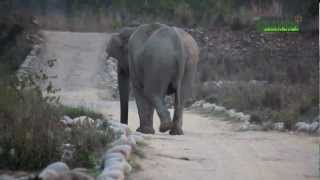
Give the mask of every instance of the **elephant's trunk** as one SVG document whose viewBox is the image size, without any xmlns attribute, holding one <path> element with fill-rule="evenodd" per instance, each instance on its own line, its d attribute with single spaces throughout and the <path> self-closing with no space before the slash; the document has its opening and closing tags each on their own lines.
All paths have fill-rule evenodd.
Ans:
<svg viewBox="0 0 320 180">
<path fill-rule="evenodd" d="M 120 101 L 121 115 L 121 123 L 124 124 L 128 124 L 128 109 L 129 93 L 130 89 L 129 88 L 129 77 L 128 73 L 125 72 L 120 69 L 119 71 L 118 69 L 118 81 L 120 97 Z"/>
</svg>

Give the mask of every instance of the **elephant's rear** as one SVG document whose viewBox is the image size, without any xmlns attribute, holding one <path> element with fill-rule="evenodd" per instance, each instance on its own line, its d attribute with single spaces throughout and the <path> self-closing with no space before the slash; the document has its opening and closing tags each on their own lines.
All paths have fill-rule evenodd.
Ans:
<svg viewBox="0 0 320 180">
<path fill-rule="evenodd" d="M 179 28 L 175 28 L 176 32 L 179 37 L 180 42 L 183 49 L 182 52 L 184 55 L 183 59 L 181 63 L 184 63 L 184 71 L 182 79 L 183 88 L 182 90 L 183 96 L 185 99 L 190 98 L 193 96 L 193 89 L 194 91 L 193 85 L 195 80 L 197 69 L 197 65 L 199 61 L 199 48 L 196 42 L 192 37 L 192 36 L 183 30 Z"/>
<path fill-rule="evenodd" d="M 151 25 L 142 25 L 131 37 L 129 41 L 129 61 L 131 68 L 130 74 L 134 77 L 132 82 L 134 86 L 139 86 L 150 92 L 159 91 L 163 94 L 163 93 L 167 92 L 169 86 L 175 92 L 179 89 L 183 88 L 182 92 L 184 97 L 187 98 L 192 96 L 192 85 L 195 78 L 196 69 L 198 61 L 199 51 L 197 44 L 191 36 L 186 32 L 179 28 L 166 26 L 161 24 L 153 24 Z"/>
<path fill-rule="evenodd" d="M 137 74 L 145 80 L 142 83 L 146 92 L 157 92 L 163 95 L 167 92 L 168 87 L 170 86 L 174 89 L 176 89 L 178 84 L 179 78 L 178 74 L 179 72 L 181 63 L 179 62 L 182 58 L 181 53 L 181 46 L 178 37 L 175 32 L 173 28 L 169 27 L 163 27 L 155 31 L 145 43 L 143 51 L 133 60 L 137 68 L 142 67 Z"/>
</svg>

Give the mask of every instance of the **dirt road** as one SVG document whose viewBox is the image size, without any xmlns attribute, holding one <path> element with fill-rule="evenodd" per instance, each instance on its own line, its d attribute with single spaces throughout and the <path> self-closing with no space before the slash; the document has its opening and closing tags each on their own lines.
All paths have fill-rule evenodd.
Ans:
<svg viewBox="0 0 320 180">
<path fill-rule="evenodd" d="M 207 118 L 187 111 L 184 115 L 184 136 L 172 136 L 164 134 L 149 135 L 147 139 L 146 158 L 141 161 L 142 170 L 132 174 L 129 178 L 133 180 L 207 180 L 215 179 L 223 180 L 318 180 L 319 164 L 319 137 L 312 137 L 305 135 L 291 135 L 287 133 L 269 132 L 235 132 L 234 125 L 215 117 Z M 71 105 L 81 105 L 89 107 L 106 114 L 112 114 L 119 119 L 119 102 L 103 100 L 111 97 L 106 81 L 104 86 L 100 86 L 102 79 L 98 77 L 103 75 L 103 71 L 105 64 L 104 51 L 109 35 L 93 33 L 47 32 L 45 33 L 47 44 L 46 58 L 58 58 L 57 66 L 49 70 L 51 75 L 58 74 L 57 79 L 53 80 L 56 87 L 61 88 L 61 94 L 63 103 Z M 133 131 L 138 127 L 138 117 L 135 102 L 130 102 L 129 125 Z M 155 114 L 155 130 L 159 125 L 159 120 Z"/>
</svg>

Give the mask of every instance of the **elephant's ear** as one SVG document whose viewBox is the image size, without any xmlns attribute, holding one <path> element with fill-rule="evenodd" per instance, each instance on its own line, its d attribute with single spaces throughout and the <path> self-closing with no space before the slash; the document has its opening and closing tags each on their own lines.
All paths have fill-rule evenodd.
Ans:
<svg viewBox="0 0 320 180">
<path fill-rule="evenodd" d="M 118 58 L 113 56 L 117 56 L 115 55 L 119 54 L 119 52 L 123 46 L 123 42 L 119 36 L 120 35 L 113 35 L 110 40 L 107 46 L 107 47 L 106 51 L 109 57 L 112 56 L 110 57 Z"/>
<path fill-rule="evenodd" d="M 128 41 L 130 37 L 136 29 L 135 27 L 124 27 L 126 28 L 122 28 L 119 33 L 120 38 L 124 41 L 126 42 Z"/>
<path fill-rule="evenodd" d="M 109 45 L 110 46 L 114 46 L 116 48 L 122 47 L 123 46 L 123 42 L 119 35 L 113 35 L 111 38 Z"/>
</svg>

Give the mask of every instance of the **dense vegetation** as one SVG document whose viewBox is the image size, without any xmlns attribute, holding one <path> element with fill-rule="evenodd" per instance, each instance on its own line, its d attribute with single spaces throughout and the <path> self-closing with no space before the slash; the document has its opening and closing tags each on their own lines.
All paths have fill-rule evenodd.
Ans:
<svg viewBox="0 0 320 180">
<path fill-rule="evenodd" d="M 62 0 L 5 0 L 0 3 L 1 12 L 4 13 L 12 11 L 19 11 L 36 13 L 45 28 L 66 29 L 80 31 L 103 31 L 123 25 L 130 24 L 137 21 L 142 22 L 150 22 L 155 20 L 172 24 L 177 24 L 183 26 L 211 26 L 215 24 L 230 24 L 240 21 L 241 23 L 248 24 L 257 17 L 264 16 L 278 16 L 285 17 L 297 15 L 302 15 L 306 20 L 318 14 L 318 2 L 314 0 L 308 0 L 304 1 L 296 0 L 206 0 L 137 0 L 134 1 L 130 0 L 70 0 L 66 1 Z"/>
<path fill-rule="evenodd" d="M 287 128 L 292 129 L 297 121 L 306 121 L 311 122 L 315 120 L 318 115 L 319 95 L 319 73 L 318 58 L 319 56 L 317 34 L 307 33 L 262 33 L 249 29 L 237 31 L 226 28 L 222 30 L 218 28 L 199 33 L 196 31 L 191 32 L 196 39 L 201 47 L 201 55 L 198 75 L 199 81 L 197 99 L 202 99 L 254 115 L 254 121 L 261 123 L 269 121 L 280 122 L 285 122 Z"/>
<path fill-rule="evenodd" d="M 35 43 L 38 43 L 38 28 L 32 17 L 15 14 L 17 15 L 8 15 L 0 17 L 0 160 L 0 169 L 23 170 L 37 170 L 46 166 L 51 162 L 60 160 L 63 152 L 61 146 L 67 143 L 75 144 L 78 150 L 74 152 L 73 159 L 69 165 L 91 168 L 95 168 L 98 163 L 96 159 L 101 156 L 101 152 L 113 139 L 113 133 L 107 125 L 101 128 L 99 133 L 95 127 L 78 127 L 72 128 L 70 133 L 65 130 L 66 127 L 60 122 L 63 115 L 68 115 L 72 118 L 85 115 L 94 118 L 103 118 L 103 116 L 85 108 L 79 108 L 65 107 L 60 104 L 58 98 L 54 96 L 55 89 L 49 85 L 46 89 L 49 96 L 44 96 L 41 89 L 37 86 L 37 81 L 45 81 L 47 78 L 45 74 L 41 73 L 34 74 L 30 73 L 17 72 L 21 64 L 25 59 Z"/>
</svg>

